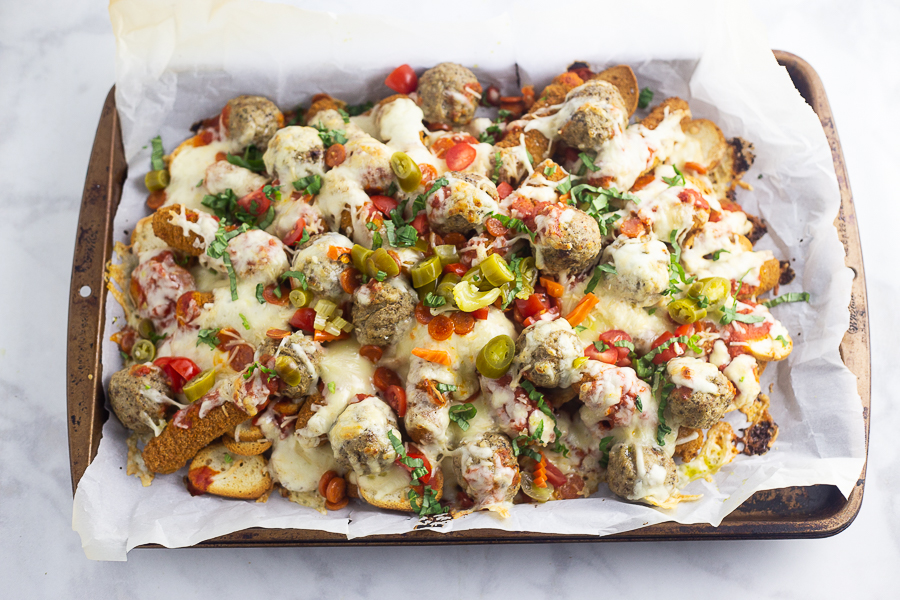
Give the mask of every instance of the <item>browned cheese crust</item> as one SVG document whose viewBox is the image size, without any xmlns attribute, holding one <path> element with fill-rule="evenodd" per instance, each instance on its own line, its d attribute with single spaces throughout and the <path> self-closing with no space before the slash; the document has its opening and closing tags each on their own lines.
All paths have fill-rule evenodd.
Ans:
<svg viewBox="0 0 900 600">
<path fill-rule="evenodd" d="M 203 418 L 199 417 L 200 403 L 196 402 L 189 407 L 185 420 L 192 425 L 185 429 L 176 426 L 171 422 L 159 436 L 152 439 L 143 450 L 142 455 L 146 465 L 153 473 L 170 474 L 178 470 L 200 450 L 228 431 L 232 430 L 241 422 L 249 418 L 246 413 L 231 403 L 227 403 L 212 410 Z"/>
</svg>

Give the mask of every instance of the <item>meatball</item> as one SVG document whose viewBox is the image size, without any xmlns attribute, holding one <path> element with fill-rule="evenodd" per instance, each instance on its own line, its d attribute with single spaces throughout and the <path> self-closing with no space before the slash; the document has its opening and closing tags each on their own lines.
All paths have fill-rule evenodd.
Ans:
<svg viewBox="0 0 900 600">
<path fill-rule="evenodd" d="M 251 280 L 266 283 L 276 282 L 277 277 L 290 268 L 284 244 L 277 238 L 259 229 L 252 229 L 229 240 L 227 251 L 236 275 L 240 280 Z"/>
<path fill-rule="evenodd" d="M 141 434 L 152 433 L 165 423 L 165 402 L 172 402 L 170 398 L 172 392 L 168 379 L 159 367 L 148 364 L 142 364 L 121 370 L 112 375 L 108 388 L 110 404 L 114 413 L 125 427 Z"/>
<path fill-rule="evenodd" d="M 395 415 L 387 404 L 375 396 L 368 396 L 361 401 L 348 405 L 335 422 L 328 434 L 328 438 L 333 450 L 336 461 L 345 468 L 351 468 L 359 476 L 378 474 L 390 467 L 396 459 L 396 453 L 391 440 L 388 435 L 389 431 L 399 442 L 400 436 Z"/>
<path fill-rule="evenodd" d="M 561 204 L 548 204 L 535 216 L 535 238 L 533 242 L 537 269 L 551 273 L 576 273 L 585 271 L 592 268 L 602 248 L 602 239 L 597 221 L 581 210 Z"/>
<path fill-rule="evenodd" d="M 712 364 L 692 357 L 679 357 L 669 361 L 666 368 L 670 378 L 677 386 L 668 397 L 666 409 L 666 419 L 677 422 L 686 427 L 702 429 L 708 428 L 720 421 L 734 398 L 735 390 L 729 380 Z"/>
<path fill-rule="evenodd" d="M 349 266 L 341 260 L 343 255 L 334 260 L 327 256 L 329 247 L 334 247 L 351 249 L 354 243 L 346 237 L 338 233 L 326 233 L 310 240 L 301 246 L 295 255 L 293 261 L 292 268 L 305 274 L 309 290 L 317 294 L 332 299 L 337 299 L 344 293 L 340 280 L 340 276 Z"/>
<path fill-rule="evenodd" d="M 465 492 L 475 503 L 474 510 L 497 508 L 503 509 L 502 504 L 511 502 L 520 488 L 520 475 L 517 462 L 508 438 L 501 433 L 487 432 L 476 438 L 464 441 L 459 447 L 453 461 L 453 467 L 458 481 Z"/>
<path fill-rule="evenodd" d="M 664 243 L 658 240 L 651 240 L 636 238 L 629 238 L 623 235 L 604 250 L 603 261 L 612 263 L 615 268 L 615 274 L 607 274 L 604 279 L 604 286 L 612 293 L 637 306 L 648 306 L 658 303 L 669 284 L 669 268 L 670 262 L 669 253 Z"/>
<path fill-rule="evenodd" d="M 203 184 L 211 195 L 223 193 L 230 189 L 239 198 L 249 194 L 264 186 L 269 181 L 264 177 L 248 169 L 234 165 L 224 160 L 218 160 L 207 167 Z"/>
<path fill-rule="evenodd" d="M 472 173 L 449 172 L 445 175 L 449 183 L 433 194 L 426 204 L 426 214 L 430 223 L 438 230 L 445 233 L 453 232 L 466 233 L 483 227 L 483 223 L 489 214 L 500 211 L 498 191 L 492 181 L 485 176 Z"/>
<path fill-rule="evenodd" d="M 382 282 L 373 280 L 357 289 L 353 296 L 352 311 L 352 319 L 357 338 L 361 345 L 376 345 L 383 346 L 392 344 L 406 334 L 413 322 L 418 296 L 402 277 L 395 277 Z"/>
<path fill-rule="evenodd" d="M 260 347 L 259 356 L 288 357 L 294 364 L 288 363 L 283 367 L 292 371 L 294 367 L 299 371 L 300 377 L 299 381 L 296 385 L 284 387 L 278 393 L 294 400 L 308 395 L 311 391 L 315 391 L 313 387 L 319 378 L 318 367 L 321 357 L 321 350 L 313 341 L 301 333 L 297 332 L 282 340 L 267 339 Z M 279 366 L 276 358 L 275 367 L 277 371 Z"/>
<path fill-rule="evenodd" d="M 610 488 L 616 495 L 628 500 L 638 500 L 652 496 L 660 501 L 665 500 L 674 490 L 676 479 L 676 470 L 674 461 L 659 449 L 654 447 L 619 443 L 610 450 L 607 472 L 607 481 Z M 637 460 L 637 452 L 642 452 L 641 460 Z"/>
<path fill-rule="evenodd" d="M 323 175 L 325 171 L 324 159 L 326 150 L 317 130 L 311 127 L 290 126 L 280 130 L 269 140 L 267 149 L 263 157 L 264 162 L 267 172 L 272 176 L 278 178 L 283 186 L 289 186 L 295 181 L 311 175 Z"/>
<path fill-rule="evenodd" d="M 132 271 L 129 291 L 135 306 L 135 312 L 139 317 L 151 319 L 158 330 L 168 327 L 174 320 L 176 302 L 181 295 L 196 288 L 193 277 L 189 271 L 175 263 L 172 251 L 166 250 L 155 254 L 147 260 L 141 263 Z"/>
<path fill-rule="evenodd" d="M 585 151 L 597 151 L 618 132 L 625 129 L 627 125 L 628 113 L 623 100 L 617 88 L 611 83 L 598 79 L 593 79 L 570 91 L 567 96 L 566 102 L 578 106 L 558 133 L 567 145 Z"/>
<path fill-rule="evenodd" d="M 227 104 L 228 116 L 227 123 L 228 137 L 236 142 L 242 147 L 252 144 L 262 151 L 266 149 L 271 138 L 283 124 L 284 118 L 277 106 L 265 97 L 243 95 L 232 99 Z"/>
<path fill-rule="evenodd" d="M 441 124 L 453 126 L 462 126 L 470 122 L 474 116 L 479 101 L 482 88 L 474 74 L 467 68 L 454 63 L 441 63 L 423 73 L 419 81 L 418 90 L 418 101 L 423 111 L 426 121 L 433 124 Z"/>
<path fill-rule="evenodd" d="M 573 331 L 571 326 L 564 318 L 553 321 L 540 321 L 523 330 L 516 343 L 516 362 L 519 372 L 536 386 L 550 388 L 571 386 L 577 371 L 573 368 L 573 361 L 583 355 L 583 344 Z"/>
</svg>

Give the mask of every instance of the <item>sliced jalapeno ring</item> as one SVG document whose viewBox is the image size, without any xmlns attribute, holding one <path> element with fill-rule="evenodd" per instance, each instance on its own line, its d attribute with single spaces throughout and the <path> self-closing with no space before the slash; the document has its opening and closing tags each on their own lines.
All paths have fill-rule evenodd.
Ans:
<svg viewBox="0 0 900 600">
<path fill-rule="evenodd" d="M 434 249 L 435 255 L 439 257 L 442 265 L 443 266 L 460 262 L 460 257 L 455 245 L 446 244 L 437 246 Z"/>
<path fill-rule="evenodd" d="M 442 270 L 441 262 L 439 257 L 434 256 L 421 263 L 410 271 L 413 287 L 417 289 L 422 287 L 437 280 L 441 274 Z"/>
<path fill-rule="evenodd" d="M 156 352 L 155 344 L 146 339 L 140 339 L 135 342 L 132 348 L 131 356 L 136 362 L 143 363 L 151 361 L 155 358 Z"/>
<path fill-rule="evenodd" d="M 700 308 L 694 300 L 687 298 L 683 298 L 674 301 L 668 305 L 668 311 L 671 318 L 681 324 L 686 324 L 693 323 L 705 317 L 707 313 L 706 308 Z"/>
<path fill-rule="evenodd" d="M 156 170 L 148 172 L 145 176 L 145 185 L 149 192 L 154 192 L 161 191 L 167 187 L 170 181 L 169 171 L 163 169 L 161 170 Z"/>
<path fill-rule="evenodd" d="M 390 163 L 391 169 L 397 178 L 402 190 L 406 192 L 414 192 L 418 187 L 422 178 L 422 173 L 418 165 L 410 156 L 403 152 L 396 152 L 391 156 Z"/>
<path fill-rule="evenodd" d="M 215 381 L 215 369 L 209 369 L 197 375 L 184 385 L 183 391 L 189 402 L 193 402 L 205 395 L 212 389 Z"/>
<path fill-rule="evenodd" d="M 731 286 L 729 281 L 722 277 L 710 277 L 699 280 L 692 285 L 689 291 L 689 296 L 699 299 L 704 296 L 708 301 L 709 305 L 715 305 L 719 304 L 725 300 L 731 291 Z"/>
<path fill-rule="evenodd" d="M 494 302 L 500 296 L 501 290 L 498 288 L 494 288 L 484 291 L 480 291 L 472 282 L 462 281 L 453 287 L 453 296 L 457 307 L 464 312 L 472 312 L 488 306 Z"/>
<path fill-rule="evenodd" d="M 355 268 L 360 272 L 364 272 L 366 259 L 373 254 L 373 251 L 358 244 L 354 244 L 351 250 L 351 260 Z"/>
<path fill-rule="evenodd" d="M 366 259 L 365 272 L 369 277 L 376 278 L 379 271 L 385 273 L 386 277 L 392 277 L 397 276 L 400 272 L 400 266 L 388 252 L 382 247 L 375 251 Z"/>
<path fill-rule="evenodd" d="M 312 294 L 308 291 L 299 289 L 295 289 L 290 292 L 289 299 L 292 305 L 296 308 L 302 308 L 308 305 L 312 298 Z"/>
<path fill-rule="evenodd" d="M 280 355 L 276 358 L 275 365 L 275 370 L 279 377 L 289 386 L 295 386 L 299 385 L 302 379 L 302 374 L 299 367 L 296 362 L 292 357 L 284 355 Z"/>
<path fill-rule="evenodd" d="M 142 338 L 149 339 L 153 337 L 156 332 L 155 327 L 153 323 L 150 319 L 143 319 L 138 326 L 138 333 Z"/>
<path fill-rule="evenodd" d="M 455 287 L 461 280 L 460 276 L 453 273 L 448 273 L 442 277 L 439 284 L 437 285 L 435 293 L 440 296 L 444 297 L 448 303 L 453 304 L 455 303 L 454 295 L 453 291 Z"/>
<path fill-rule="evenodd" d="M 515 355 L 515 344 L 511 337 L 506 335 L 500 335 L 490 340 L 479 352 L 476 358 L 476 369 L 484 376 L 493 379 L 498 379 L 507 373 Z"/>
<path fill-rule="evenodd" d="M 437 279 L 420 287 L 416 288 L 416 290 L 419 300 L 424 303 L 429 293 L 430 294 L 436 294 L 437 290 L 438 283 Z"/>
<path fill-rule="evenodd" d="M 504 259 L 497 254 L 492 254 L 483 261 L 479 265 L 485 277 L 489 283 L 496 287 L 502 286 L 504 284 L 515 280 L 515 276 Z"/>
</svg>

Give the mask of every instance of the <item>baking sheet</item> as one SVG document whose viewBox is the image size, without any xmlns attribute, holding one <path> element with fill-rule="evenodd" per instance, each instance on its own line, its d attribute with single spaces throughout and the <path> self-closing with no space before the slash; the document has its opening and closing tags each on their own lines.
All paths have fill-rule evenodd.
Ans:
<svg viewBox="0 0 900 600">
<path fill-rule="evenodd" d="M 837 349 L 847 325 L 852 272 L 843 265 L 843 249 L 832 225 L 840 201 L 829 150 L 820 124 L 771 55 L 763 32 L 743 4 L 679 6 L 692 16 L 690 37 L 672 25 L 671 5 L 643 6 L 639 15 L 624 6 L 598 3 L 532 19 L 526 10 L 479 20 L 478 27 L 444 24 L 457 44 L 433 44 L 434 32 L 417 24 L 366 16 L 343 17 L 254 2 L 180 2 L 167 7 L 144 0 L 119 0 L 110 7 L 118 42 L 117 101 L 132 175 L 126 183 L 114 231 L 119 240 L 144 213 L 142 176 L 150 159 L 146 141 L 160 132 L 169 150 L 188 135 L 187 127 L 199 118 L 218 112 L 229 98 L 240 93 L 262 93 L 288 108 L 323 90 L 353 102 L 388 95 L 381 82 L 388 71 L 415 54 L 417 71 L 447 59 L 473 67 L 482 83 L 498 83 L 507 91 L 517 80 L 542 86 L 574 59 L 589 61 L 595 69 L 625 61 L 634 66 L 641 86 L 650 86 L 660 98 L 677 94 L 690 102 L 694 116 L 714 119 L 728 136 L 739 135 L 755 143 L 758 161 L 747 178 L 756 191 L 739 194 L 740 203 L 768 220 L 771 233 L 758 244 L 789 260 L 799 276 L 785 291 L 810 291 L 812 303 L 779 306 L 775 311 L 796 340 L 791 358 L 768 368 L 762 384 L 774 383 L 772 413 L 782 429 L 774 451 L 762 457 L 739 457 L 716 477 L 715 484 L 695 482 L 686 491 L 704 493 L 704 500 L 666 511 L 618 502 L 606 489 L 589 499 L 516 507 L 506 522 L 484 513 L 436 525 L 444 530 L 483 527 L 550 533 L 611 534 L 667 520 L 715 524 L 755 491 L 791 485 L 834 484 L 847 496 L 860 473 L 864 459 L 863 422 L 854 376 L 843 366 Z M 274 496 L 266 505 L 210 497 L 189 498 L 178 476 L 158 477 L 149 489 L 123 473 L 126 433 L 114 418 L 106 423 L 98 455 L 85 473 L 76 493 L 73 522 L 89 558 L 123 560 L 128 549 L 147 542 L 179 547 L 252 526 L 318 529 L 355 536 L 408 531 L 419 521 L 406 515 L 387 514 L 362 505 L 324 516 Z M 104 348 L 104 380 L 122 365 L 114 346 Z M 119 308 L 108 298 L 107 339 Z M 565 31 L 565 46 L 547 37 L 553 32 Z M 636 43 L 632 26 L 639 17 L 642 33 Z"/>
</svg>

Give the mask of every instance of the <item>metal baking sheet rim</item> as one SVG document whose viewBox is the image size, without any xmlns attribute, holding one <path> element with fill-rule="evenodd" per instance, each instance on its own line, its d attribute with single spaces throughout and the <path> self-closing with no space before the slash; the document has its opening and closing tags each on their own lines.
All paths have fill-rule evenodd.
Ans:
<svg viewBox="0 0 900 600">
<path fill-rule="evenodd" d="M 321 531 L 257 528 L 239 531 L 202 542 L 196 547 L 234 547 L 423 545 L 515 543 L 648 541 L 714 539 L 773 539 L 829 537 L 843 531 L 852 523 L 862 506 L 866 466 L 848 500 L 835 487 L 825 485 L 777 489 L 755 493 L 717 527 L 705 524 L 685 525 L 669 522 L 609 536 L 560 535 L 494 530 L 474 530 L 445 533 L 423 531 L 350 539 L 345 536 Z M 73 493 L 85 470 L 97 452 L 103 423 L 108 416 L 103 403 L 101 351 L 105 304 L 104 267 L 112 254 L 112 225 L 127 172 L 113 88 L 103 106 L 86 177 L 76 239 L 70 293 L 67 362 L 68 439 Z M 855 210 L 839 138 L 824 88 L 815 70 L 801 58 L 789 53 L 775 50 L 773 55 L 789 74 L 797 89 L 818 115 L 830 146 L 841 195 L 841 207 L 835 224 L 846 253 L 846 263 L 855 273 L 850 306 L 850 326 L 840 346 L 841 357 L 857 378 L 865 425 L 866 450 L 869 436 L 871 368 L 865 276 Z"/>
</svg>

